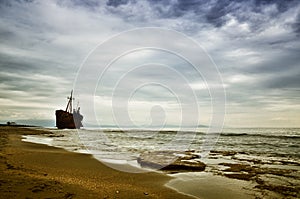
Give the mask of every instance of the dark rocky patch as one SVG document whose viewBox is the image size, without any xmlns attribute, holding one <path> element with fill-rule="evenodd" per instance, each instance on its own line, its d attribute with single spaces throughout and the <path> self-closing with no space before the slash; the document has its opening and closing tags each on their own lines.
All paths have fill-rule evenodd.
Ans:
<svg viewBox="0 0 300 199">
<path fill-rule="evenodd" d="M 245 173 L 225 173 L 224 176 L 226 176 L 226 177 L 235 179 L 244 180 L 248 181 L 251 180 L 254 175 L 253 174 Z"/>
<path fill-rule="evenodd" d="M 199 160 L 199 156 L 195 154 L 193 154 L 193 151 L 180 152 L 172 151 L 158 151 L 156 152 L 152 152 L 141 154 L 139 158 L 137 160 L 139 164 L 143 167 L 146 167 L 155 169 L 159 169 L 165 171 L 174 172 L 195 171 L 204 171 L 206 166 L 204 163 Z"/>
<path fill-rule="evenodd" d="M 276 185 L 264 183 L 257 185 L 254 187 L 261 190 L 267 190 L 275 192 L 283 195 L 289 197 L 299 197 L 300 189 L 299 187 L 283 185 Z"/>
<path fill-rule="evenodd" d="M 228 156 L 232 156 L 237 154 L 239 152 L 233 151 L 223 151 L 213 150 L 209 152 L 211 153 L 209 154 L 213 155 L 217 155 Z"/>
<path fill-rule="evenodd" d="M 276 182 L 272 181 L 272 177 L 280 180 L 289 179 L 295 179 L 299 180 L 299 176 L 295 175 L 298 171 L 297 170 L 289 169 L 268 168 L 264 168 L 257 166 L 247 164 L 229 163 L 221 163 L 218 165 L 221 165 L 229 167 L 217 173 L 218 174 L 226 176 L 226 177 L 240 180 L 244 180 L 249 181 L 251 180 L 257 183 L 256 188 L 262 192 L 266 190 L 280 194 L 286 197 L 298 197 L 300 190 L 300 186 L 295 184 L 291 182 L 286 182 L 286 184 L 277 184 Z"/>
<path fill-rule="evenodd" d="M 252 167 L 250 165 L 242 164 L 225 163 L 224 163 L 220 163 L 219 165 L 227 166 L 230 167 L 224 170 L 224 171 L 235 172 L 247 171 L 246 172 L 252 171 Z"/>
</svg>

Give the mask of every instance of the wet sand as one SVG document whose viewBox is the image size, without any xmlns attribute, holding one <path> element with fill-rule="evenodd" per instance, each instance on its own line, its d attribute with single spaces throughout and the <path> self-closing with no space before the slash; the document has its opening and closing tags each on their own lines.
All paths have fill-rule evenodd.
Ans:
<svg viewBox="0 0 300 199">
<path fill-rule="evenodd" d="M 44 145 L 22 142 L 20 137 L 23 135 L 50 133 L 45 131 L 31 129 L 27 128 L 7 127 L 0 127 L 0 198 L 192 198 L 184 195 L 163 185 L 173 178 L 166 175 L 154 172 L 138 174 L 126 173 L 111 169 L 93 158 L 91 155 L 74 153 L 57 148 Z"/>
<path fill-rule="evenodd" d="M 205 170 L 201 172 L 194 172 L 166 171 L 166 174 L 153 172 L 145 173 L 128 173 L 115 170 L 101 163 L 90 155 L 75 153 L 41 144 L 36 144 L 21 141 L 21 135 L 48 134 L 47 136 L 58 136 L 44 129 L 7 127 L 1 126 L 0 131 L 0 198 L 190 198 L 197 197 L 203 199 L 226 198 L 238 199 L 243 198 L 299 198 L 300 188 L 299 179 L 299 163 L 291 160 L 273 160 L 277 162 L 266 160 L 259 160 L 251 156 L 247 158 L 247 154 L 231 151 L 212 151 L 205 161 Z M 132 167 L 126 165 L 117 165 L 127 170 Z M 180 193 L 190 194 L 185 195 Z"/>
</svg>

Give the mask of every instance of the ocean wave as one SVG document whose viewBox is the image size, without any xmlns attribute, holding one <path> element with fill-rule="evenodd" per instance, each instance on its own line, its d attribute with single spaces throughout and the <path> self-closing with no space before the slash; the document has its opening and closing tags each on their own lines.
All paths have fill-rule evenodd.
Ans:
<svg viewBox="0 0 300 199">
<path fill-rule="evenodd" d="M 272 134 L 272 135 L 261 134 L 257 134 L 241 133 L 221 133 L 220 136 L 227 136 L 236 137 L 240 136 L 249 137 L 256 137 L 271 138 L 288 139 L 300 139 L 300 135 L 276 135 Z"/>
</svg>

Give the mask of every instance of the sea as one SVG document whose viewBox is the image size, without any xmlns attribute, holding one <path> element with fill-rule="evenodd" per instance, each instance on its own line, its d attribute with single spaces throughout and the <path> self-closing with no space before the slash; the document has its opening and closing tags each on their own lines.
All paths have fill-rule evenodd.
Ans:
<svg viewBox="0 0 300 199">
<path fill-rule="evenodd" d="M 300 163 L 300 128 L 224 128 L 222 132 L 212 133 L 207 133 L 207 128 L 200 128 L 195 131 L 185 130 L 178 131 L 170 129 L 166 130 L 152 130 L 146 129 L 142 130 L 132 129 L 87 129 L 59 130 L 50 128 L 46 129 L 54 134 L 36 135 L 30 135 L 24 136 L 23 141 L 44 144 L 65 149 L 69 151 L 92 154 L 97 159 L 104 162 L 127 163 L 138 166 L 135 162 L 140 155 L 148 152 L 169 150 L 178 151 L 194 151 L 199 153 L 205 161 L 208 155 L 202 152 L 211 151 L 227 152 L 229 151 L 244 155 L 244 158 L 254 158 L 261 161 L 277 161 L 284 162 L 282 161 Z"/>
<path fill-rule="evenodd" d="M 184 172 L 180 171 L 170 174 L 175 178 L 165 185 L 180 192 L 204 199 L 217 198 L 300 198 L 300 128 L 225 128 L 220 132 L 209 133 L 207 128 L 199 128 L 195 130 L 187 129 L 182 130 L 170 129 L 159 130 L 151 129 L 88 129 L 60 130 L 48 128 L 51 134 L 37 135 L 27 135 L 23 137 L 23 141 L 44 144 L 65 149 L 73 152 L 91 154 L 96 159 L 110 167 L 126 172 L 136 173 L 154 171 L 154 169 L 141 167 L 138 160 L 142 155 L 158 152 L 159 159 L 166 159 L 163 152 L 170 151 L 177 156 L 184 159 L 186 152 L 196 155 L 196 159 L 206 164 L 205 172 Z"/>
</svg>

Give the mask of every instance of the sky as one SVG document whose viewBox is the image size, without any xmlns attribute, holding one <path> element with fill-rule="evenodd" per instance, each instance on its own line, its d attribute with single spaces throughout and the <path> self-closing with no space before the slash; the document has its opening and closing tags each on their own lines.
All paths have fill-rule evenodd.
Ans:
<svg viewBox="0 0 300 199">
<path fill-rule="evenodd" d="M 196 117 L 200 125 L 210 125 L 212 118 L 212 93 L 219 86 L 209 81 L 205 68 L 201 77 L 190 62 L 175 54 L 159 49 L 143 48 L 120 55 L 121 49 L 134 48 L 134 44 L 159 45 L 165 48 L 180 48 L 189 57 L 210 57 L 213 64 L 219 72 L 226 95 L 224 126 L 229 127 L 300 127 L 300 0 L 280 0 L 214 0 L 210 1 L 198 0 L 172 0 L 168 1 L 148 0 L 111 0 L 105 1 L 89 0 L 85 1 L 75 0 L 0 0 L 0 122 L 13 121 L 51 126 L 55 121 L 55 109 L 65 109 L 67 97 L 73 88 L 75 93 L 75 106 L 79 100 L 85 126 L 97 122 L 103 125 L 113 125 L 126 122 L 142 126 L 150 124 L 159 125 L 191 125 Z M 203 52 L 197 55 L 188 41 L 193 41 L 200 45 Z M 102 64 L 121 56 L 109 65 L 108 69 L 101 76 L 98 69 L 107 66 Z M 126 37 L 121 37 L 131 30 L 151 30 L 137 34 L 133 33 Z M 169 35 L 157 34 L 155 28 L 162 28 Z M 130 122 L 123 118 L 123 111 L 129 116 Z M 84 92 L 84 88 L 93 91 L 93 95 Z M 213 66 L 210 74 L 217 75 Z M 88 81 L 94 78 L 99 82 Z M 88 67 L 89 73 L 83 73 Z M 180 40 L 181 36 L 188 39 Z"/>
</svg>

